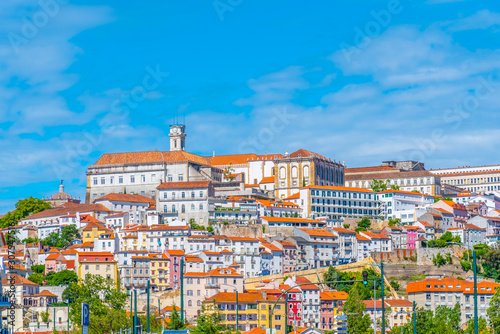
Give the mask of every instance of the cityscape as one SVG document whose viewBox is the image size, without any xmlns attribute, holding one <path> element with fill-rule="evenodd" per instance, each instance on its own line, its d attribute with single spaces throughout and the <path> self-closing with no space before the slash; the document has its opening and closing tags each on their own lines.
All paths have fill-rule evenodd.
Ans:
<svg viewBox="0 0 500 334">
<path fill-rule="evenodd" d="M 218 0 L 191 8 L 186 3 L 152 1 L 142 4 L 48 0 L 20 2 L 8 1 L 0 5 L 5 24 L 0 30 L 7 38 L 0 41 L 0 68 L 5 69 L 0 90 L 0 233 L 0 334 L 151 334 L 500 334 L 500 174 L 497 100 L 499 4 L 451 0 L 401 1 L 394 0 L 352 3 L 272 3 Z"/>
</svg>

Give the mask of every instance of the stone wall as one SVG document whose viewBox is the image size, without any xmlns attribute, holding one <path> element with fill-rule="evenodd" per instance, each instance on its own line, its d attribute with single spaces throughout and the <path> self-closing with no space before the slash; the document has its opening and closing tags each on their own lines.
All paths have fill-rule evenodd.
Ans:
<svg viewBox="0 0 500 334">
<path fill-rule="evenodd" d="M 240 237 L 263 238 L 263 232 L 262 225 L 256 225 L 242 226 L 234 224 L 215 224 L 211 225 L 214 229 L 215 235 L 236 236 Z M 266 225 L 266 229 L 268 228 Z"/>
</svg>

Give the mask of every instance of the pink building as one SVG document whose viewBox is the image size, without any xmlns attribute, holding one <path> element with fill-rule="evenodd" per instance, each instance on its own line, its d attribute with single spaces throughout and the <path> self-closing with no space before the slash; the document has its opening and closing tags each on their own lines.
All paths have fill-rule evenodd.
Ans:
<svg viewBox="0 0 500 334">
<path fill-rule="evenodd" d="M 343 306 L 348 296 L 347 292 L 340 291 L 326 290 L 320 293 L 320 303 L 321 301 L 320 310 L 320 329 L 329 331 L 333 331 L 338 323 L 336 322 L 336 318 L 342 312 Z"/>
<path fill-rule="evenodd" d="M 181 260 L 185 255 L 184 251 L 180 250 L 165 250 L 164 254 L 169 258 L 169 276 L 170 288 L 175 289 L 180 288 L 180 264 Z"/>
<path fill-rule="evenodd" d="M 63 270 L 67 268 L 63 265 L 65 265 L 66 261 L 65 257 L 60 253 L 53 253 L 55 254 L 50 254 L 45 260 L 45 275 L 52 271 L 53 272 L 58 272 Z"/>
<path fill-rule="evenodd" d="M 415 226 L 404 225 L 406 226 L 402 226 L 403 230 L 406 235 L 406 240 L 407 246 L 406 244 L 407 249 L 416 249 L 416 245 L 418 237 L 418 232 L 419 228 Z"/>
</svg>

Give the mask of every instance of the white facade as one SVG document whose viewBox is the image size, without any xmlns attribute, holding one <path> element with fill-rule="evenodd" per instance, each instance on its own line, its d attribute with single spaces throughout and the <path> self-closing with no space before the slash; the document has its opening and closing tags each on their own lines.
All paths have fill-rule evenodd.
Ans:
<svg viewBox="0 0 500 334">
<path fill-rule="evenodd" d="M 398 218 L 402 220 L 404 215 L 404 223 L 411 222 L 415 222 L 419 216 L 425 213 L 425 207 L 434 203 L 434 197 L 429 195 L 415 192 L 409 192 L 397 190 L 387 190 L 377 194 L 377 199 L 381 202 L 380 209 L 380 214 L 386 219 L 393 218 Z"/>
<path fill-rule="evenodd" d="M 246 278 L 260 276 L 261 270 L 261 258 L 259 250 L 260 243 L 257 239 L 241 237 L 229 237 L 231 243 L 232 251 L 234 255 L 234 259 L 236 264 L 240 265 L 240 274 Z"/>
<path fill-rule="evenodd" d="M 328 186 L 311 186 L 300 189 L 300 206 L 302 209 L 302 216 L 305 218 L 311 218 L 315 219 L 320 217 L 324 217 L 328 219 L 338 220 L 342 220 L 346 218 L 378 217 L 379 215 L 379 203 L 376 197 L 376 193 L 371 190 L 362 188 L 355 188 Z"/>
<path fill-rule="evenodd" d="M 156 207 L 161 216 L 164 223 L 170 223 L 175 220 L 179 220 L 188 224 L 193 219 L 195 223 L 204 226 L 208 226 L 209 218 L 209 197 L 213 197 L 213 185 L 208 181 L 201 181 L 199 182 L 166 182 L 158 186 L 158 194 Z"/>
</svg>

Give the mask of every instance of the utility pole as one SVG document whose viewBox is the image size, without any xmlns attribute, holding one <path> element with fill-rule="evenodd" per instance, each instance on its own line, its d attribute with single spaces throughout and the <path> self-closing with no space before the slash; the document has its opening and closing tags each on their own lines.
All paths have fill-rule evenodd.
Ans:
<svg viewBox="0 0 500 334">
<path fill-rule="evenodd" d="M 134 290 L 134 309 L 133 328 L 133 334 L 137 334 L 137 290 Z"/>
<path fill-rule="evenodd" d="M 183 271 L 184 261 L 183 257 L 181 257 L 180 262 L 180 295 L 181 313 L 181 320 L 184 324 L 184 300 L 183 281 Z"/>
<path fill-rule="evenodd" d="M 383 261 L 381 261 L 381 294 L 382 312 L 382 327 L 381 325 L 382 334 L 385 334 L 385 310 L 384 291 L 384 276 L 383 265 Z"/>
<path fill-rule="evenodd" d="M 474 282 L 474 330 L 475 334 L 478 334 L 478 317 L 477 298 L 477 271 L 476 256 L 476 252 L 477 251 L 473 250 L 473 262 Z"/>
<path fill-rule="evenodd" d="M 239 307 L 238 294 L 238 290 L 234 290 L 236 291 L 236 333 L 239 333 Z"/>
<path fill-rule="evenodd" d="M 148 280 L 147 283 L 147 333 L 150 333 L 150 280 Z"/>
<path fill-rule="evenodd" d="M 416 303 L 417 302 L 413 301 L 413 333 L 416 334 Z"/>
<path fill-rule="evenodd" d="M 286 310 L 285 319 L 285 334 L 288 334 L 288 293 L 286 293 L 285 296 L 285 312 Z"/>
</svg>

